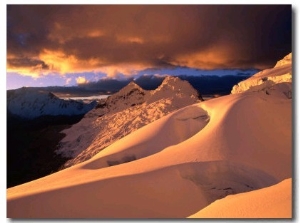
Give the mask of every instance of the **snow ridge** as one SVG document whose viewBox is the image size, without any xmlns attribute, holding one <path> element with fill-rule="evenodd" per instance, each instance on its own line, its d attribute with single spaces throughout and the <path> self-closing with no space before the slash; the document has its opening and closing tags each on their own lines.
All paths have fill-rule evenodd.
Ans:
<svg viewBox="0 0 300 223">
<path fill-rule="evenodd" d="M 190 95 L 190 98 L 194 100 L 200 99 L 197 90 L 196 90 L 191 86 L 189 82 L 181 80 L 181 79 L 177 77 L 167 76 L 159 87 L 153 91 L 152 91 L 150 96 L 147 102 L 149 104 L 155 101 L 159 100 L 163 98 L 170 98 L 175 97 L 177 101 L 180 97 L 182 99 L 186 99 L 187 96 Z"/>
<path fill-rule="evenodd" d="M 255 74 L 251 77 L 241 82 L 234 86 L 231 92 L 232 94 L 241 93 L 247 91 L 247 92 L 254 91 L 266 91 L 267 95 L 271 90 L 272 92 L 272 87 L 280 83 L 289 83 L 290 86 L 289 89 L 283 89 L 283 93 L 291 96 L 292 69 L 292 53 L 290 53 L 290 54 L 286 56 L 281 60 L 277 62 L 274 68 L 264 70 L 259 72 Z"/>
<path fill-rule="evenodd" d="M 118 92 L 111 96 L 105 101 L 101 102 L 96 108 L 87 113 L 83 119 L 78 123 L 74 125 L 69 129 L 62 131 L 67 135 L 60 143 L 57 153 L 74 159 L 68 161 L 64 166 L 68 167 L 89 159 L 100 151 L 119 139 L 140 128 L 180 108 L 199 102 L 199 94 L 188 82 L 176 77 L 166 77 L 160 86 L 156 90 L 148 91 L 143 89 L 133 82 L 130 83 Z"/>
<path fill-rule="evenodd" d="M 149 92 L 143 89 L 135 83 L 131 81 L 128 85 L 123 88 L 118 92 L 107 98 L 106 103 L 107 107 L 110 112 L 114 112 L 121 111 L 130 107 L 133 106 L 141 104 L 145 102 L 145 100 L 149 94 Z"/>
<path fill-rule="evenodd" d="M 7 91 L 7 107 L 9 112 L 20 117 L 27 119 L 33 119 L 41 116 L 48 115 L 54 116 L 63 115 L 71 116 L 74 115 L 82 115 L 86 113 L 95 107 L 96 101 L 86 104 L 73 100 L 67 100 L 61 99 L 56 96 L 50 92 L 23 87 L 19 89 Z"/>
<path fill-rule="evenodd" d="M 287 55 L 281 60 L 276 63 L 275 67 L 279 67 L 287 64 L 291 64 L 292 62 L 292 53 L 291 53 Z"/>
</svg>

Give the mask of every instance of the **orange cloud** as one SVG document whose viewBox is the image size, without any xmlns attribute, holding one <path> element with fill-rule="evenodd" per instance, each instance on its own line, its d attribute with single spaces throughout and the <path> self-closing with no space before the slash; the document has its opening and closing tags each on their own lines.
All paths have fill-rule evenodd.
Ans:
<svg viewBox="0 0 300 223">
<path fill-rule="evenodd" d="M 68 73 L 102 71 L 112 78 L 120 73 L 131 76 L 141 69 L 150 68 L 164 68 L 174 66 L 184 66 L 202 69 L 231 68 L 248 68 L 272 66 L 281 57 L 291 51 L 291 6 L 287 5 L 260 5 L 254 6 L 238 5 L 99 5 L 8 5 L 7 16 L 8 23 L 7 30 L 7 70 L 36 77 L 53 72 L 64 74 Z"/>
<path fill-rule="evenodd" d="M 86 36 L 91 37 L 100 37 L 104 35 L 104 32 L 99 30 L 92 30 L 88 32 Z"/>
<path fill-rule="evenodd" d="M 135 36 L 129 37 L 122 36 L 118 36 L 117 39 L 120 42 L 129 43 L 133 43 L 142 44 L 146 41 L 143 38 Z"/>
<path fill-rule="evenodd" d="M 80 59 L 78 58 L 74 55 L 68 55 L 61 51 L 56 51 L 44 50 L 41 54 L 40 52 L 39 58 L 42 60 L 47 64 L 48 64 L 52 72 L 57 72 L 63 74 L 70 72 L 78 72 L 91 71 L 99 67 L 104 62 L 102 62 L 98 59 L 93 58 L 89 59 Z"/>
<path fill-rule="evenodd" d="M 71 72 L 101 72 L 106 73 L 108 77 L 115 77 L 120 73 L 124 75 L 131 76 L 135 74 L 139 71 L 148 68 L 147 64 L 139 63 L 141 64 L 135 63 L 123 63 L 108 65 L 106 61 L 101 61 L 95 58 L 89 59 L 80 59 L 73 55 L 67 55 L 60 51 L 55 51 L 45 50 L 41 53 L 39 58 L 47 64 L 48 64 L 52 72 L 57 72 L 61 74 L 65 74 Z"/>
<path fill-rule="evenodd" d="M 59 73 L 63 75 L 70 72 L 79 72 L 92 71 L 98 69 L 102 62 L 98 59 L 93 58 L 89 59 L 79 59 L 74 55 L 68 55 L 61 51 L 53 51 L 44 49 L 39 55 L 40 56 L 33 58 L 35 59 L 29 58 L 21 58 L 11 57 L 7 59 L 7 72 L 17 72 L 20 74 L 27 76 L 39 77 L 40 75 L 44 75 L 55 72 L 55 73 Z"/>
<path fill-rule="evenodd" d="M 95 38 L 100 37 L 105 35 L 105 31 L 98 28 L 94 28 L 86 27 L 83 29 L 79 29 L 76 27 L 70 27 L 69 25 L 57 22 L 55 22 L 52 28 L 53 28 L 52 32 L 49 33 L 47 37 L 48 39 L 53 41 L 57 41 L 61 44 L 64 44 L 69 41 L 75 38 Z"/>
<path fill-rule="evenodd" d="M 38 58 L 34 57 L 35 58 L 29 58 L 23 57 L 17 58 L 13 56 L 9 56 L 7 59 L 7 64 L 6 68 L 7 72 L 15 72 L 21 74 L 25 76 L 31 76 L 35 78 L 37 78 L 49 69 L 48 65 L 43 61 Z"/>
<path fill-rule="evenodd" d="M 136 64 L 138 63 L 132 64 L 124 64 L 125 63 L 121 64 L 115 65 L 100 67 L 102 68 L 97 69 L 97 71 L 100 71 L 107 74 L 108 77 L 117 77 L 119 73 L 127 76 L 132 76 L 138 73 L 140 71 L 148 68 L 150 67 L 145 64 Z"/>
<path fill-rule="evenodd" d="M 62 75 L 73 72 L 101 72 L 106 73 L 108 77 L 115 77 L 121 74 L 128 76 L 133 76 L 139 71 L 151 67 L 151 64 L 143 63 L 123 63 L 108 65 L 108 63 L 100 60 L 96 58 L 86 59 L 80 59 L 73 55 L 68 55 L 61 51 L 53 51 L 44 49 L 34 61 L 32 59 L 28 59 L 26 66 L 24 64 L 24 60 L 21 60 L 18 65 L 14 61 L 12 56 L 8 61 L 7 66 L 7 72 L 17 72 L 20 74 L 27 76 L 31 76 L 37 78 L 42 75 L 46 75 L 50 73 L 58 73 Z M 78 81 L 82 81 L 82 79 L 78 79 Z M 17 65 L 14 67 L 14 63 Z M 18 61 L 18 59 L 15 60 Z"/>
<path fill-rule="evenodd" d="M 178 66 L 185 66 L 198 69 L 206 69 L 225 68 L 229 67 L 233 66 L 232 61 L 234 61 L 236 52 L 236 49 L 231 48 L 230 44 L 217 44 L 217 43 L 214 45 L 202 50 L 190 53 L 180 55 L 176 56 L 172 62 L 171 63 Z"/>
<path fill-rule="evenodd" d="M 88 83 L 88 81 L 85 77 L 81 77 L 81 76 L 77 78 L 76 79 L 77 84 L 84 84 Z"/>
</svg>

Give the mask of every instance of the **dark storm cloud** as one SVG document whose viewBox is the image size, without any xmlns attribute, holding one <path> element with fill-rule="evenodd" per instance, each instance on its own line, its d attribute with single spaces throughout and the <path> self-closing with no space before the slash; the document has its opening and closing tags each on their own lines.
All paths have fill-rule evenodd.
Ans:
<svg viewBox="0 0 300 223">
<path fill-rule="evenodd" d="M 165 77 L 166 76 L 152 75 L 142 75 L 140 76 L 135 78 L 135 79 L 131 77 L 122 79 L 101 79 L 98 81 L 85 83 L 78 85 L 78 89 L 82 89 L 90 91 L 99 92 L 114 93 L 118 91 L 122 88 L 129 84 L 132 80 L 133 81 L 141 87 L 146 90 L 151 90 L 155 89 L 161 84 Z"/>
<path fill-rule="evenodd" d="M 151 90 L 155 89 L 161 84 L 165 77 L 166 76 L 150 75 L 142 75 L 134 79 L 134 78 L 131 77 L 122 79 L 109 79 L 111 78 L 105 79 L 100 79 L 99 81 L 80 84 L 78 85 L 79 89 L 82 89 L 90 91 L 112 93 L 119 91 L 119 90 L 127 85 L 132 81 L 133 81 L 144 89 L 147 90 Z"/>
<path fill-rule="evenodd" d="M 96 82 L 93 82 L 81 84 L 78 86 L 82 89 L 84 89 L 92 91 L 97 91 L 110 93 L 119 91 L 120 89 L 124 87 L 128 84 L 134 79 L 131 78 L 127 78 L 122 80 L 112 79 L 102 79 Z"/>
<path fill-rule="evenodd" d="M 48 36 L 52 29 L 53 17 L 55 15 L 57 7 L 53 6 L 47 6 L 23 5 L 7 5 L 7 44 L 8 56 L 10 53 L 14 54 L 37 55 L 43 47 L 51 47 L 52 42 L 48 40 Z M 54 45 L 57 43 L 53 43 Z"/>
<path fill-rule="evenodd" d="M 17 68 L 20 67 L 40 67 L 42 69 L 49 69 L 49 66 L 42 61 L 40 60 L 28 58 L 13 58 L 11 59 L 7 59 L 8 63 L 12 66 Z"/>
<path fill-rule="evenodd" d="M 155 89 L 161 84 L 165 77 L 163 76 L 147 75 L 143 75 L 135 79 L 135 83 L 136 83 L 144 89 L 147 90 L 151 90 Z"/>
<path fill-rule="evenodd" d="M 70 72 L 107 68 L 107 72 L 116 73 L 114 68 L 119 67 L 124 73 L 154 67 L 158 68 L 162 67 L 183 66 L 208 69 L 221 68 L 233 68 L 266 67 L 273 66 L 275 62 L 291 51 L 291 15 L 291 5 L 234 5 L 211 6 L 207 5 L 130 5 L 84 5 L 39 5 L 7 5 L 7 48 L 8 58 L 30 57 L 37 58 L 58 71 L 64 71 L 69 69 Z M 9 69 L 12 60 L 8 60 Z"/>
</svg>

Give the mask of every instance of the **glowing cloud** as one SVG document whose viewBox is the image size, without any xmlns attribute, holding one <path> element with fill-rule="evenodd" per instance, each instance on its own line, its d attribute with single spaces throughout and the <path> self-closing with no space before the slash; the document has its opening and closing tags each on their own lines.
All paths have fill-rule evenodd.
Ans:
<svg viewBox="0 0 300 223">
<path fill-rule="evenodd" d="M 71 83 L 72 79 L 73 78 L 67 78 L 65 84 L 68 85 Z"/>
<path fill-rule="evenodd" d="M 118 39 L 117 40 L 120 42 L 129 43 L 133 43 L 142 44 L 146 41 L 142 38 L 140 37 L 133 37 L 135 36 L 131 37 L 125 37 L 120 36 L 116 38 Z"/>
<path fill-rule="evenodd" d="M 80 84 L 78 85 L 83 84 L 84 84 L 88 83 L 88 79 L 87 81 L 85 77 L 81 77 L 81 76 L 77 78 L 76 79 L 77 84 Z"/>
<path fill-rule="evenodd" d="M 167 68 L 175 66 L 184 66 L 201 69 L 232 68 L 264 68 L 273 66 L 276 61 L 291 51 L 291 23 L 292 19 L 291 5 L 164 5 L 7 5 L 7 70 L 33 76 L 45 75 L 54 72 L 62 74 L 68 73 L 102 71 L 106 72 L 108 77 L 115 77 L 121 74 L 131 76 L 141 69 L 150 68 Z"/>
<path fill-rule="evenodd" d="M 107 76 L 111 78 L 116 77 L 120 77 L 123 75 L 128 76 L 132 76 L 136 75 L 139 71 L 149 68 L 150 67 L 146 65 L 148 64 L 127 64 L 123 63 L 125 64 L 118 64 L 115 66 L 105 66 L 98 69 L 97 71 L 99 71 L 107 74 Z"/>
</svg>

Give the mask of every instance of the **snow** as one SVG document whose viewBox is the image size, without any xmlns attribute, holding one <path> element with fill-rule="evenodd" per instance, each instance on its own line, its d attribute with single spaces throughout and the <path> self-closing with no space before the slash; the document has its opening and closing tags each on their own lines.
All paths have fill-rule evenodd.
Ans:
<svg viewBox="0 0 300 223">
<path fill-rule="evenodd" d="M 287 55 L 281 60 L 276 63 L 275 67 L 280 67 L 287 64 L 292 64 L 292 53 L 291 53 Z"/>
<path fill-rule="evenodd" d="M 231 93 L 233 94 L 248 91 L 255 91 L 266 90 L 273 86 L 274 85 L 280 83 L 284 83 L 286 82 L 291 83 L 292 81 L 292 67 L 291 63 L 292 59 L 292 54 L 289 54 L 281 60 L 277 62 L 277 63 L 274 68 L 269 69 L 259 72 L 246 80 L 241 82 L 234 86 Z"/>
<path fill-rule="evenodd" d="M 292 218 L 292 180 L 293 179 L 289 178 L 275 185 L 262 189 L 240 194 L 235 195 L 231 195 L 223 199 L 214 202 L 205 208 L 198 212 L 190 216 L 190 218 Z"/>
<path fill-rule="evenodd" d="M 237 94 L 233 94 L 182 107 L 128 134 L 100 151 L 90 159 L 48 176 L 14 187 L 7 189 L 7 217 L 12 218 L 160 218 L 212 217 L 261 218 L 291 217 L 292 137 L 292 100 L 284 93 L 286 89 L 291 89 L 291 82 L 282 82 L 270 86 L 268 94 L 265 90 L 255 91 L 247 91 Z M 90 133 L 88 129 L 93 129 L 92 124 L 96 123 L 95 110 L 85 116 L 95 120 L 79 131 Z M 113 119 L 121 121 L 116 128 L 121 130 L 123 119 Z M 151 92 L 146 93 L 150 100 Z M 281 75 L 280 69 L 276 69 L 278 74 Z M 137 113 L 137 119 L 143 113 Z M 115 113 L 123 114 L 124 110 Z M 112 133 L 110 129 L 106 133 Z"/>
<path fill-rule="evenodd" d="M 80 101 L 86 103 L 90 103 L 92 101 L 97 101 L 103 99 L 105 99 L 111 95 L 93 95 L 91 96 L 75 97 L 61 97 L 62 99 L 66 99 Z"/>
<path fill-rule="evenodd" d="M 46 115 L 56 116 L 61 115 L 65 115 L 69 116 L 74 115 L 83 115 L 95 107 L 96 103 L 95 101 L 88 104 L 83 103 L 73 100 L 64 100 L 59 98 L 50 92 L 34 89 L 36 88 L 27 88 L 23 87 L 23 88 L 8 91 L 7 104 L 8 111 L 17 116 L 28 119 L 38 118 L 38 117 Z"/>
<path fill-rule="evenodd" d="M 130 83 L 118 92 L 110 96 L 102 105 L 86 114 L 84 118 L 78 123 L 74 125 L 69 129 L 62 131 L 67 135 L 60 143 L 60 147 L 56 152 L 66 157 L 72 157 L 73 159 L 68 161 L 64 167 L 68 167 L 86 160 L 90 158 L 114 142 L 144 126 L 180 108 L 199 102 L 198 93 L 188 82 L 175 77 L 167 77 L 157 89 L 152 91 L 146 91 L 133 82 Z M 156 130 L 157 134 L 163 132 Z M 175 140 L 179 142 L 181 137 Z M 166 141 L 165 145 L 169 144 Z"/>
<path fill-rule="evenodd" d="M 126 162 L 126 159 L 132 159 L 137 160 L 154 154 L 172 145 L 175 145 L 191 137 L 205 127 L 209 120 L 209 118 L 204 110 L 196 106 L 192 106 L 186 109 L 182 109 L 158 120 L 152 125 L 148 125 L 142 128 L 138 129 L 135 133 L 121 139 L 112 145 L 101 151 L 96 155 L 97 159 L 86 166 L 93 169 L 105 167 L 118 163 L 118 164 Z"/>
</svg>

